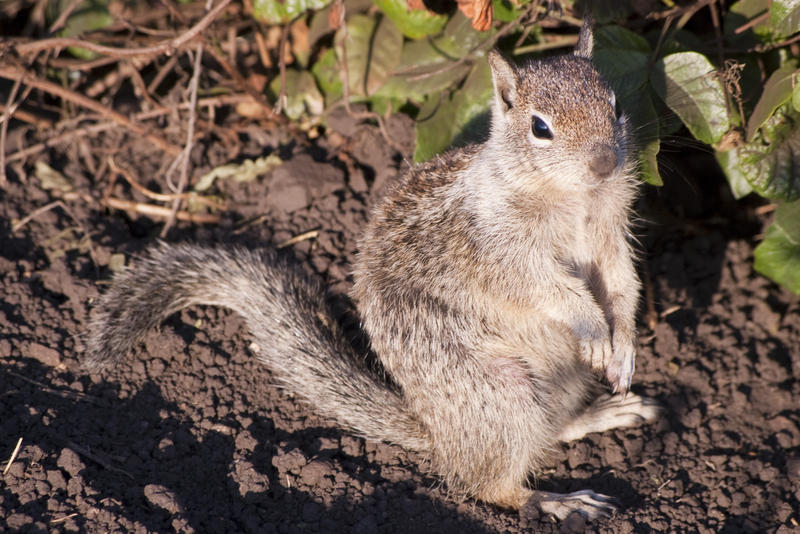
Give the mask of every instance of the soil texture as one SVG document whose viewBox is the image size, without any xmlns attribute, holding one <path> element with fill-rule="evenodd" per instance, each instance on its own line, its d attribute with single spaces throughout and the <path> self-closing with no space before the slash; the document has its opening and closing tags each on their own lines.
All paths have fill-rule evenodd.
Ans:
<svg viewBox="0 0 800 534">
<path fill-rule="evenodd" d="M 522 516 L 477 501 L 457 502 L 437 480 L 423 472 L 414 454 L 388 444 L 367 442 L 342 431 L 273 385 L 269 370 L 254 361 L 242 319 L 222 309 L 194 307 L 173 316 L 120 365 L 97 376 L 80 369 L 82 341 L 92 303 L 123 259 L 128 264 L 158 237 L 164 219 L 98 207 L 103 193 L 145 204 L 152 201 L 122 181 L 97 183 L 97 169 L 111 155 L 146 187 L 161 190 L 160 176 L 171 160 L 135 137 L 111 129 L 103 135 L 52 148 L 9 167 L 9 181 L 0 192 L 0 409 L 0 531 L 53 532 L 465 533 L 577 531 L 616 532 L 790 532 L 800 521 L 800 315 L 798 298 L 752 271 L 753 249 L 763 226 L 763 211 L 730 201 L 710 159 L 701 155 L 687 158 L 664 189 L 645 188 L 638 209 L 642 276 L 646 281 L 634 391 L 660 400 L 666 411 L 657 424 L 593 435 L 567 446 L 537 485 L 544 490 L 566 492 L 588 488 L 617 498 L 618 510 L 612 518 L 585 525 L 576 516 L 565 522 Z M 218 224 L 176 223 L 167 241 L 232 242 L 251 247 L 295 241 L 284 248 L 308 271 L 324 278 L 339 295 L 347 295 L 356 241 L 375 199 L 404 166 L 414 139 L 408 119 L 396 117 L 387 124 L 406 149 L 405 156 L 391 150 L 376 128 L 340 115 L 323 136 L 311 142 L 253 126 L 225 142 L 201 140 L 192 153 L 197 176 L 229 161 L 230 143 L 236 143 L 236 162 L 276 154 L 283 163 L 249 182 L 218 178 L 211 190 L 228 204 Z M 36 142 L 32 133 L 10 130 L 9 151 Z M 65 182 L 43 179 L 42 163 L 57 171 Z"/>
</svg>

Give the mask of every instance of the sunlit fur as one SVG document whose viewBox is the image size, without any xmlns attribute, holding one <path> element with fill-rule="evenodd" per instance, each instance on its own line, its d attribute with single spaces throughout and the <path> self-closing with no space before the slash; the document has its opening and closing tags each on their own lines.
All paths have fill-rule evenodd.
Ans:
<svg viewBox="0 0 800 534">
<path fill-rule="evenodd" d="M 494 52 L 488 55 L 496 93 L 489 141 L 449 152 L 409 171 L 376 207 L 359 247 L 353 296 L 372 346 L 390 379 L 384 380 L 350 347 L 327 308 L 324 288 L 269 252 L 193 245 L 160 245 L 118 277 L 96 305 L 89 331 L 87 365 L 96 369 L 127 354 L 144 333 L 170 314 L 193 303 L 226 306 L 243 315 L 259 349 L 257 354 L 287 389 L 304 397 L 321 413 L 368 438 L 389 441 L 419 451 L 453 493 L 519 509 L 534 494 L 525 481 L 538 474 L 560 438 L 611 427 L 613 403 L 587 417 L 583 410 L 599 389 L 602 375 L 619 391 L 627 391 L 633 371 L 636 305 L 639 288 L 626 235 L 636 182 L 631 171 L 627 122 L 615 116 L 611 91 L 588 61 L 592 46 L 583 42 L 578 53 L 516 67 Z M 551 128 L 552 138 L 536 138 L 531 131 L 532 115 L 541 116 Z M 584 492 L 579 503 L 593 500 Z M 571 509 L 556 508 L 563 517 Z"/>
<path fill-rule="evenodd" d="M 537 473 L 556 444 L 558 431 L 581 411 L 599 383 L 595 372 L 606 374 L 616 390 L 627 391 L 633 371 L 636 308 L 639 288 L 626 235 L 636 184 L 629 155 L 626 120 L 616 118 L 610 89 L 584 57 L 563 56 L 515 68 L 496 53 L 490 57 L 496 92 L 490 138 L 485 144 L 449 152 L 409 172 L 378 206 L 361 244 L 353 292 L 375 351 L 404 392 L 411 410 L 429 434 L 431 463 L 451 486 L 488 501 L 518 508 L 531 493 L 523 485 L 529 473 Z M 531 132 L 532 115 L 544 116 L 552 127 L 552 140 L 536 139 Z M 612 157 L 612 165 L 597 160 Z"/>
</svg>

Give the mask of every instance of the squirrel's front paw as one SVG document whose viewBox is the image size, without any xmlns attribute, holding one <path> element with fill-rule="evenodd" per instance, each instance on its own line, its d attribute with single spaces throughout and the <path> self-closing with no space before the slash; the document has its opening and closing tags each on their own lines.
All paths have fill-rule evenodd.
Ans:
<svg viewBox="0 0 800 534">
<path fill-rule="evenodd" d="M 582 359 L 589 364 L 591 368 L 601 372 L 605 371 L 612 360 L 613 354 L 611 340 L 608 334 L 608 328 L 595 328 L 590 332 L 579 337 L 579 345 Z"/>
<path fill-rule="evenodd" d="M 622 333 L 615 333 L 613 343 L 613 353 L 605 370 L 605 374 L 614 393 L 626 393 L 630 388 L 631 382 L 635 367 L 635 357 L 636 353 L 635 342 L 635 338 L 631 335 L 626 335 Z"/>
</svg>

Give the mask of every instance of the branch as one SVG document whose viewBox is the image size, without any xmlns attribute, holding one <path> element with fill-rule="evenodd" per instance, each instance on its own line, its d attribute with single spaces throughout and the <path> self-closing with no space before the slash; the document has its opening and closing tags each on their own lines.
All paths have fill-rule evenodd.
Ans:
<svg viewBox="0 0 800 534">
<path fill-rule="evenodd" d="M 71 47 L 79 47 L 99 54 L 113 56 L 120 58 L 145 55 L 171 54 L 183 47 L 195 38 L 214 21 L 214 20 L 232 0 L 222 0 L 217 6 L 212 9 L 196 24 L 185 33 L 175 38 L 166 40 L 154 46 L 138 48 L 125 48 L 111 47 L 73 38 L 59 38 L 45 39 L 16 45 L 12 44 L 11 49 L 22 55 L 26 55 L 49 49 Z"/>
<path fill-rule="evenodd" d="M 51 82 L 39 79 L 34 75 L 20 68 L 12 66 L 0 66 L 0 77 L 12 80 L 21 79 L 23 83 L 70 101 L 82 107 L 89 109 L 113 120 L 136 134 L 140 135 L 171 155 L 176 156 L 181 152 L 180 148 L 168 142 L 159 136 L 148 132 L 144 127 L 133 122 L 125 116 L 89 98 Z"/>
</svg>

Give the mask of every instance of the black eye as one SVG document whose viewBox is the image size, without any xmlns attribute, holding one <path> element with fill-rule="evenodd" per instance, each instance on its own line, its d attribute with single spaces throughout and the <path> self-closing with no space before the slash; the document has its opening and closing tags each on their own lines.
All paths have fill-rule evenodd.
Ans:
<svg viewBox="0 0 800 534">
<path fill-rule="evenodd" d="M 541 139 L 552 139 L 553 135 L 549 127 L 541 117 L 533 116 L 532 131 L 535 137 Z"/>
</svg>

